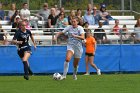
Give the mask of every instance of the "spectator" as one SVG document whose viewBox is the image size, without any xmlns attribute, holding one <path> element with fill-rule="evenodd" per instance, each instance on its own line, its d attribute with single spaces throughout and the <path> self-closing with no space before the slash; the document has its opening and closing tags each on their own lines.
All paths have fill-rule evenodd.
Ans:
<svg viewBox="0 0 140 93">
<path fill-rule="evenodd" d="M 16 10 L 16 5 L 17 4 L 13 3 L 11 5 L 11 10 L 8 11 L 8 20 L 11 20 L 13 15 L 15 14 Z"/>
<path fill-rule="evenodd" d="M 119 20 L 117 18 L 115 21 L 115 26 L 113 28 L 113 34 L 115 35 L 119 35 L 120 33 Z"/>
<path fill-rule="evenodd" d="M 59 14 L 59 18 L 58 18 L 56 23 L 55 26 L 57 28 L 63 28 L 67 27 L 68 23 L 67 17 L 66 19 L 65 16 L 64 12 L 62 12 Z M 64 42 L 65 43 L 67 38 L 66 35 L 60 35 L 58 38 L 57 43 L 60 44 L 60 42 Z M 58 29 L 57 31 L 59 32 L 63 30 L 64 29 Z"/>
<path fill-rule="evenodd" d="M 89 66 L 89 62 L 91 66 L 96 69 L 98 75 L 101 75 L 101 71 L 100 70 L 94 63 L 94 58 L 96 47 L 96 42 L 94 37 L 92 37 L 92 35 L 90 31 L 86 32 L 86 39 L 84 40 L 85 42 L 86 51 L 85 55 L 86 69 L 86 73 L 83 75 L 90 75 L 89 71 L 89 67 L 88 64 Z"/>
<path fill-rule="evenodd" d="M 48 17 L 50 14 L 50 9 L 48 7 L 48 3 L 44 3 L 43 8 L 40 10 L 39 11 L 37 15 L 38 16 L 44 17 L 43 18 L 45 22 L 45 25 L 44 23 L 45 27 L 48 27 Z"/>
<path fill-rule="evenodd" d="M 59 15 L 60 13 L 60 11 L 57 5 L 54 5 L 54 7 L 56 11 L 56 15 Z"/>
<path fill-rule="evenodd" d="M 128 34 L 128 29 L 126 25 L 124 24 L 122 28 L 122 35 L 123 43 L 125 43 L 126 44 L 127 42 L 128 44 L 131 38 L 129 32 Z"/>
<path fill-rule="evenodd" d="M 28 4 L 27 3 L 23 3 L 23 7 L 20 11 L 20 15 L 22 20 L 23 20 L 27 19 L 29 22 L 30 18 L 30 10 L 28 8 Z"/>
<path fill-rule="evenodd" d="M 108 42 L 107 37 L 105 31 L 102 27 L 102 22 L 99 22 L 99 26 L 97 30 L 96 28 L 94 31 L 94 33 L 95 31 L 94 36 L 98 44 L 104 44 Z M 98 34 L 98 32 L 99 32 L 99 33 Z"/>
<path fill-rule="evenodd" d="M 99 15 L 100 13 L 100 20 L 101 20 L 105 21 L 103 23 L 103 25 L 109 25 L 109 20 L 112 20 L 113 19 L 110 15 L 106 10 L 106 5 L 105 4 L 101 4 L 100 11 Z"/>
<path fill-rule="evenodd" d="M 68 24 L 68 20 L 69 19 L 65 18 L 65 13 L 63 12 L 62 11 L 59 15 L 59 17 L 56 22 L 55 27 L 58 28 L 65 28 Z"/>
<path fill-rule="evenodd" d="M 91 13 L 91 12 L 90 8 L 88 11 L 87 9 L 87 14 L 84 15 L 84 22 L 88 22 L 90 26 L 91 25 L 95 25 L 95 21 L 94 17 Z"/>
<path fill-rule="evenodd" d="M 95 19 L 95 24 L 99 24 L 98 23 L 100 19 L 99 11 L 97 11 L 97 7 L 95 5 L 93 8 L 93 15 Z"/>
<path fill-rule="evenodd" d="M 56 11 L 55 8 L 51 8 L 51 13 L 48 18 L 48 26 L 49 28 L 53 28 L 55 25 L 58 18 L 58 15 L 56 15 Z"/>
<path fill-rule="evenodd" d="M 21 21 L 20 16 L 16 16 L 16 21 L 12 24 L 12 28 L 15 28 L 10 30 L 12 31 L 10 32 L 14 32 L 15 33 L 16 32 L 19 27 L 20 29 L 20 19 Z M 10 34 L 13 35 L 15 34 Z"/>
<path fill-rule="evenodd" d="M 84 22 L 84 20 L 82 16 L 82 12 L 81 9 L 77 9 L 76 16 L 77 17 L 79 21 L 78 25 L 83 26 Z"/>
<path fill-rule="evenodd" d="M 0 23 L 0 45 L 6 45 L 7 39 L 7 35 L 3 29 L 2 30 L 2 25 Z"/>
<path fill-rule="evenodd" d="M 86 34 L 87 32 L 91 32 L 90 28 L 89 30 L 89 26 L 88 22 L 85 22 L 83 26 L 84 27 L 85 35 L 85 39 L 87 35 Z"/>
<path fill-rule="evenodd" d="M 140 29 L 140 17 L 137 21 L 136 25 L 135 23 L 134 33 L 132 33 L 132 37 L 133 37 L 135 45 L 136 44 L 140 44 L 140 31 L 139 33 Z"/>
<path fill-rule="evenodd" d="M 92 4 L 88 4 L 87 6 L 86 12 L 85 10 L 85 15 L 89 12 L 87 10 L 91 10 L 91 13 L 93 13 L 93 8 Z"/>
<path fill-rule="evenodd" d="M 60 9 L 60 13 L 63 12 L 65 13 L 65 11 L 64 7 L 61 7 Z"/>
<path fill-rule="evenodd" d="M 71 24 L 71 20 L 76 17 L 75 12 L 76 11 L 72 10 L 71 9 L 70 14 L 68 17 L 68 22 L 70 26 Z"/>
<path fill-rule="evenodd" d="M 0 20 L 4 20 L 5 18 L 5 13 L 3 9 L 2 8 L 2 3 L 0 3 Z"/>
<path fill-rule="evenodd" d="M 12 25 L 16 20 L 16 17 L 19 16 L 20 16 L 20 14 L 18 10 L 17 9 L 11 18 L 10 22 L 11 22 Z"/>
</svg>

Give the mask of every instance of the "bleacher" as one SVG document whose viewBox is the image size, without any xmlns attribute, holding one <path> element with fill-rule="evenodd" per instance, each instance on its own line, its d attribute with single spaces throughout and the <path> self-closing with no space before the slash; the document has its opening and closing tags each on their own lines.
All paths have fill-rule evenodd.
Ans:
<svg viewBox="0 0 140 93">
<path fill-rule="evenodd" d="M 135 20 L 134 16 L 113 16 L 112 15 L 113 19 L 119 19 L 119 24 L 120 24 L 119 26 L 121 27 L 125 24 L 129 30 L 127 31 L 132 32 L 134 31 L 134 25 L 136 24 L 136 20 Z M 50 45 L 51 43 L 52 45 L 52 36 L 50 35 L 43 35 L 44 31 L 43 33 L 43 29 L 39 29 L 39 28 L 35 30 L 31 30 L 33 34 L 37 34 L 38 35 L 34 35 L 35 40 L 38 41 L 48 41 Z M 108 41 L 109 40 L 120 40 L 120 37 L 117 35 L 110 35 L 110 33 L 115 23 L 115 20 L 111 20 L 109 21 L 109 25 L 103 25 L 102 27 L 105 31 L 107 34 Z M 9 21 L 0 21 L 0 24 L 2 24 L 2 28 L 7 32 L 11 31 L 12 27 L 13 26 L 11 26 Z M 91 28 L 94 33 L 94 29 L 98 28 L 98 25 L 90 25 L 89 28 Z M 38 26 L 43 25 L 44 23 L 44 21 L 39 20 L 38 22 Z M 13 36 L 8 35 L 7 37 L 9 41 L 11 41 Z M 31 16 L 31 18 L 37 20 L 37 18 L 33 16 Z"/>
<path fill-rule="evenodd" d="M 119 21 L 119 25 L 120 23 L 119 27 L 122 28 L 124 24 L 125 25 L 126 25 L 128 29 L 128 33 L 129 31 L 130 33 L 134 31 L 134 24 L 135 26 L 137 19 L 136 21 L 134 16 L 112 16 L 114 20 L 110 20 L 109 23 L 109 25 L 103 25 L 102 27 L 105 31 L 107 34 L 107 36 L 108 40 L 115 41 L 119 42 L 117 41 L 121 39 L 120 38 L 118 35 L 110 35 L 110 31 L 111 33 L 113 26 L 114 28 L 115 23 L 115 19 L 118 19 Z M 91 25 L 88 27 L 92 29 L 92 32 L 94 32 L 94 29 L 98 28 L 98 25 L 93 25 L 95 26 L 92 25 L 91 27 Z"/>
</svg>

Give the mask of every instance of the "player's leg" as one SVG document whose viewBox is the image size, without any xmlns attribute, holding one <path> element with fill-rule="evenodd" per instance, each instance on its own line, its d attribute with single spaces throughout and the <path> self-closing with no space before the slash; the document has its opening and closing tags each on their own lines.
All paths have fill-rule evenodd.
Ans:
<svg viewBox="0 0 140 93">
<path fill-rule="evenodd" d="M 29 56 L 30 58 L 30 53 L 25 51 L 24 54 L 23 58 L 22 59 L 24 67 L 24 73 L 25 73 L 24 77 L 27 81 L 29 79 L 28 72 L 28 63 L 27 63 Z"/>
<path fill-rule="evenodd" d="M 73 66 L 74 68 L 73 75 L 73 79 L 77 80 L 77 75 L 76 77 L 78 70 L 78 65 L 80 58 L 74 58 Z"/>
<path fill-rule="evenodd" d="M 83 75 L 89 75 L 89 65 L 88 67 L 89 63 L 89 58 L 87 54 L 85 57 L 86 70 L 86 73 Z"/>
<path fill-rule="evenodd" d="M 29 62 L 30 61 L 27 61 L 28 65 L 28 69 L 29 75 L 33 75 L 33 73 L 30 67 Z"/>
<path fill-rule="evenodd" d="M 90 65 L 94 68 L 96 69 L 98 75 L 101 75 L 100 69 L 97 69 L 99 68 L 95 65 L 97 64 L 94 64 L 94 56 L 90 56 L 89 59 Z"/>
<path fill-rule="evenodd" d="M 65 79 L 69 68 L 69 63 L 73 55 L 73 52 L 71 50 L 67 50 L 66 57 L 64 64 L 64 67 L 63 76 Z"/>
</svg>

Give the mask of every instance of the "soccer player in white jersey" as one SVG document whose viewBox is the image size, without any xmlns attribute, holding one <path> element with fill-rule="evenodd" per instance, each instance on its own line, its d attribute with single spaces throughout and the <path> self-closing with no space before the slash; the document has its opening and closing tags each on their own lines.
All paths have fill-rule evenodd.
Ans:
<svg viewBox="0 0 140 93">
<path fill-rule="evenodd" d="M 61 32 L 57 33 L 54 39 L 55 40 L 57 40 L 57 37 L 62 34 L 67 33 L 68 33 L 68 38 L 67 49 L 66 58 L 64 64 L 64 70 L 63 74 L 62 79 L 66 79 L 66 77 L 69 67 L 69 63 L 72 57 L 73 56 L 74 56 L 74 60 L 73 65 L 74 69 L 73 74 L 73 79 L 76 80 L 77 80 L 77 76 L 76 76 L 78 68 L 78 64 L 83 52 L 82 44 L 82 40 L 84 40 L 84 31 L 83 27 L 82 27 L 78 25 L 78 21 L 77 18 L 73 18 L 72 21 L 71 19 L 72 25 L 67 27 Z"/>
</svg>

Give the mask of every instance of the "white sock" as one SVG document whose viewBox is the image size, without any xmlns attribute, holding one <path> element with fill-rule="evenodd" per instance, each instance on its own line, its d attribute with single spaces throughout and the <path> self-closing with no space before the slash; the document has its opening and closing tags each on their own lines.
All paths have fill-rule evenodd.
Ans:
<svg viewBox="0 0 140 93">
<path fill-rule="evenodd" d="M 65 60 L 64 65 L 64 69 L 63 76 L 66 76 L 69 68 L 69 62 L 66 62 Z"/>
<path fill-rule="evenodd" d="M 74 71 L 73 74 L 76 75 L 78 71 L 78 65 L 75 69 L 74 67 Z"/>
</svg>

